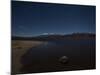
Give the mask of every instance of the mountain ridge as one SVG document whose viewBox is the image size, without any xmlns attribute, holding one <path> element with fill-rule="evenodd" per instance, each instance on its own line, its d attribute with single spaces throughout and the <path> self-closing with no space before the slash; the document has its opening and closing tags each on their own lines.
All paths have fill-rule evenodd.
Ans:
<svg viewBox="0 0 100 75">
<path fill-rule="evenodd" d="M 12 36 L 12 40 L 38 40 L 42 41 L 43 39 L 43 41 L 48 40 L 46 41 L 51 40 L 62 40 L 75 39 L 95 39 L 95 34 L 91 33 L 74 33 L 72 34 L 63 34 L 65 35 L 58 34 L 46 35 L 42 35 L 31 37 L 24 37 L 16 36 Z"/>
</svg>

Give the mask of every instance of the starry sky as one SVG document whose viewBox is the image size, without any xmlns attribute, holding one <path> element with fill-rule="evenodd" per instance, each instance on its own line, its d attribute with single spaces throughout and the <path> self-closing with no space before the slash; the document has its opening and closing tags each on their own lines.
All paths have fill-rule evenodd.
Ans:
<svg viewBox="0 0 100 75">
<path fill-rule="evenodd" d="M 81 33 L 95 33 L 96 29 L 95 17 L 95 13 L 96 7 L 94 6 L 88 6 L 76 5 L 60 4 L 43 3 L 33 2 L 14 1 L 12 1 L 12 7 L 11 5 L 12 10 L 11 19 L 12 23 L 11 27 L 12 31 L 12 35 L 15 36 L 36 36 L 38 35 L 51 33 L 54 34 L 65 34 L 78 33 L 76 32 Z"/>
</svg>

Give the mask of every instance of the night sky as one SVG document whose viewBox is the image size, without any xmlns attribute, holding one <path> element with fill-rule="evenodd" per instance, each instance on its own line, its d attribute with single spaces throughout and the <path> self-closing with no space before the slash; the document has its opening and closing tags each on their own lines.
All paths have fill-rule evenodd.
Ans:
<svg viewBox="0 0 100 75">
<path fill-rule="evenodd" d="M 29 2 L 13 1 L 12 2 L 12 18 L 11 16 L 12 20 L 12 35 L 15 36 L 35 36 L 43 34 L 65 34 L 78 33 L 76 32 L 81 33 L 95 33 L 95 25 L 96 27 L 95 20 L 95 6 L 85 6 L 75 5 L 59 4 L 53 4 L 43 3 Z"/>
</svg>

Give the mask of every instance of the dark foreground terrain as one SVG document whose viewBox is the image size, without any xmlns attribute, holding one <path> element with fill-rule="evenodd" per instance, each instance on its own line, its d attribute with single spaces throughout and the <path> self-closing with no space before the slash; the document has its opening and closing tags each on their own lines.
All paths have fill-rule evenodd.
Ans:
<svg viewBox="0 0 100 75">
<path fill-rule="evenodd" d="M 14 70 L 17 69 L 13 66 L 18 64 L 14 63 L 16 64 L 13 63 L 16 58 L 16 57 L 14 58 L 13 56 L 12 64 L 15 64 L 13 65 L 12 66 L 12 73 L 15 74 L 33 73 L 48 72 L 62 71 L 79 70 L 91 69 L 95 69 L 95 49 L 96 51 L 95 46 L 95 35 L 89 36 L 87 36 L 87 35 L 83 37 L 81 34 L 81 39 L 80 36 L 74 36 L 70 38 L 68 36 L 67 39 L 65 37 L 63 40 L 61 36 L 60 39 L 56 39 L 56 41 L 54 35 L 52 40 L 46 38 L 48 37 L 44 37 L 47 39 L 41 39 L 44 41 L 38 40 L 42 42 L 42 43 L 37 46 L 32 46 L 28 48 L 27 48 L 26 52 L 22 55 L 20 56 L 20 60 L 17 62 L 20 62 L 21 66 L 18 70 Z M 68 61 L 63 63 L 63 60 L 60 59 L 64 57 L 65 57 L 69 58 L 64 60 Z M 15 49 L 17 48 L 13 48 L 13 51 L 17 50 Z M 14 52 L 12 52 L 13 54 L 11 55 L 14 55 Z M 13 41 L 15 40 L 14 38 Z M 16 52 L 15 53 L 16 55 Z M 18 58 L 18 55 L 17 56 Z"/>
</svg>

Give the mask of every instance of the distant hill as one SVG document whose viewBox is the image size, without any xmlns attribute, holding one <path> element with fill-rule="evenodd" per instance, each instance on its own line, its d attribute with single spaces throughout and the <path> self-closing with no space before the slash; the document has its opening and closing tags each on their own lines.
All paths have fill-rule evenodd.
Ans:
<svg viewBox="0 0 100 75">
<path fill-rule="evenodd" d="M 95 39 L 95 34 L 89 33 L 75 33 L 71 34 L 61 35 L 60 34 L 46 35 L 41 35 L 33 37 L 22 37 L 16 36 L 12 36 L 12 40 L 38 40 L 43 41 L 56 40 L 72 40 L 85 39 Z"/>
</svg>

